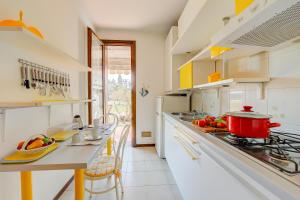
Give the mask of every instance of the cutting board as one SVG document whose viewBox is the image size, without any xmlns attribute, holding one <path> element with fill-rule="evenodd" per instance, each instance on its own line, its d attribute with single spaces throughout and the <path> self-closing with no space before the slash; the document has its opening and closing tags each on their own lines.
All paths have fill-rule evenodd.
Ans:
<svg viewBox="0 0 300 200">
<path fill-rule="evenodd" d="M 200 131 L 207 133 L 211 133 L 222 132 L 228 132 L 228 129 L 226 128 L 222 128 L 208 127 L 197 127 L 201 130 Z"/>
<path fill-rule="evenodd" d="M 55 141 L 61 142 L 67 140 L 67 139 L 80 132 L 77 130 L 64 130 L 66 131 L 61 131 L 56 133 L 50 136 L 55 139 Z"/>
<path fill-rule="evenodd" d="M 3 164 L 12 164 L 27 163 L 35 161 L 45 156 L 56 149 L 56 148 L 60 145 L 56 143 L 52 145 L 49 148 L 42 152 L 31 154 L 25 154 L 21 152 L 16 151 L 13 153 L 3 158 L 0 162 Z"/>
</svg>

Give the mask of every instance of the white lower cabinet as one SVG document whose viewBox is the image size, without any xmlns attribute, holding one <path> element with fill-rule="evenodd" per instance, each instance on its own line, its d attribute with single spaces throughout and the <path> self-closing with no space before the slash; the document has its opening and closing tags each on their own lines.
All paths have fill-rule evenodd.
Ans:
<svg viewBox="0 0 300 200">
<path fill-rule="evenodd" d="M 206 153 L 200 150 L 197 152 L 190 146 L 188 142 L 184 142 L 184 139 L 178 138 L 179 133 L 174 125 L 167 120 L 165 122 L 165 142 L 166 158 L 172 173 L 175 179 L 179 189 L 182 195 L 185 200 L 241 200 L 239 199 L 248 200 L 253 200 L 260 199 L 253 190 L 247 189 L 250 187 L 243 184 L 236 178 L 230 174 L 221 166 L 216 162 Z"/>
</svg>

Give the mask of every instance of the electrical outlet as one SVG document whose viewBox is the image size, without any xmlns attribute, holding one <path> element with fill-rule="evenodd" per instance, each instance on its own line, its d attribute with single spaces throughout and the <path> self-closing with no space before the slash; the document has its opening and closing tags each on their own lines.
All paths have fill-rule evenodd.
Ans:
<svg viewBox="0 0 300 200">
<path fill-rule="evenodd" d="M 152 132 L 150 131 L 143 131 L 142 133 L 142 137 L 151 137 L 152 136 Z"/>
</svg>

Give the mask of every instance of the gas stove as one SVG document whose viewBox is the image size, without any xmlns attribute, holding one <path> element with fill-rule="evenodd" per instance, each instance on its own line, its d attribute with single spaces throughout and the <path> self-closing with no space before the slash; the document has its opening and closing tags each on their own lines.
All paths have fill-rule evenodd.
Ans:
<svg viewBox="0 0 300 200">
<path fill-rule="evenodd" d="M 213 135 L 216 137 L 248 154 L 257 159 L 289 175 L 300 174 L 300 135 L 289 133 L 272 131 L 269 138 L 264 139 L 244 138 L 240 138 L 228 133 L 218 133 Z"/>
</svg>

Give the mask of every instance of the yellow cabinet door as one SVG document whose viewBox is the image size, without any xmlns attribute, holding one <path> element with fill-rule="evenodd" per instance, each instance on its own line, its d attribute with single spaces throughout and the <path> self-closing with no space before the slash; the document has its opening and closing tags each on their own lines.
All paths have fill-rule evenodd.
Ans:
<svg viewBox="0 0 300 200">
<path fill-rule="evenodd" d="M 235 0 L 235 11 L 236 15 L 239 15 L 241 13 L 255 1 L 253 0 Z"/>
<path fill-rule="evenodd" d="M 180 89 L 189 89 L 193 87 L 193 67 L 192 62 L 185 64 L 180 70 Z"/>
</svg>

